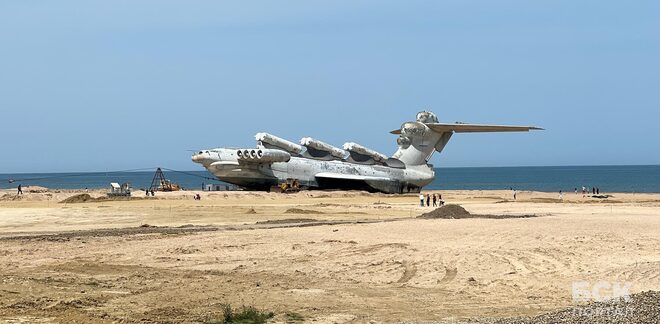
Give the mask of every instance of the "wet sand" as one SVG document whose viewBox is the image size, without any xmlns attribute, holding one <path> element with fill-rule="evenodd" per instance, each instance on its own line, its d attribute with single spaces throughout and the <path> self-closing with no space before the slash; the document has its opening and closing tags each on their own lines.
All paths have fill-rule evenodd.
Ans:
<svg viewBox="0 0 660 324">
<path fill-rule="evenodd" d="M 137 192 L 133 201 L 106 201 L 66 204 L 58 202 L 83 191 L 49 191 L 16 197 L 14 191 L 0 191 L 0 321 L 109 323 L 117 321 L 200 322 L 222 318 L 222 304 L 247 305 L 275 312 L 275 321 L 286 321 L 285 312 L 295 312 L 311 322 L 346 322 L 451 321 L 536 315 L 573 306 L 571 287 L 574 281 L 632 282 L 631 293 L 660 289 L 660 194 L 614 194 L 606 200 L 568 193 L 561 202 L 555 193 L 519 192 L 516 202 L 509 191 L 441 191 L 445 202 L 459 204 L 473 214 L 491 215 L 536 216 L 529 218 L 480 219 L 416 219 L 433 208 L 419 207 L 417 195 L 388 195 L 357 192 L 305 192 L 290 194 L 243 192 L 201 192 L 202 201 L 191 199 L 196 192 L 157 193 L 155 198 L 144 198 Z M 91 191 L 91 197 L 103 197 L 104 191 Z"/>
</svg>

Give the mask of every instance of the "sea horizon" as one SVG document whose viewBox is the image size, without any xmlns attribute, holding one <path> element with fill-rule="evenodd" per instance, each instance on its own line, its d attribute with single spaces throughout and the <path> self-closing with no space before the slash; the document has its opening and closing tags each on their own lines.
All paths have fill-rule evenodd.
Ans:
<svg viewBox="0 0 660 324">
<path fill-rule="evenodd" d="M 598 165 L 594 166 L 574 165 L 572 166 L 506 166 L 484 167 L 434 167 L 436 178 L 424 190 L 493 190 L 510 189 L 550 192 L 582 190 L 582 186 L 588 188 L 599 188 L 601 192 L 637 192 L 660 193 L 660 165 Z M 110 182 L 129 182 L 134 189 L 146 188 L 150 185 L 156 168 L 144 168 L 117 171 L 55 172 L 21 173 L 0 173 L 0 189 L 16 188 L 20 184 L 24 186 L 39 186 L 55 189 L 93 189 L 109 187 Z M 162 168 L 166 178 L 180 184 L 185 189 L 197 190 L 208 184 L 223 184 L 206 170 L 191 170 L 185 171 Z"/>
</svg>

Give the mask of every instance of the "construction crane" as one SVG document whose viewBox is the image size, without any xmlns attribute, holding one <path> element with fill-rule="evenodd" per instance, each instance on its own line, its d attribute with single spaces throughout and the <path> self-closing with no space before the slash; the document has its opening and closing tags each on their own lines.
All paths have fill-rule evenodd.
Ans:
<svg viewBox="0 0 660 324">
<path fill-rule="evenodd" d="M 164 191 L 168 192 L 173 191 L 178 191 L 182 188 L 177 184 L 166 179 L 160 167 L 158 167 L 154 175 L 153 179 L 149 188 L 149 190 L 158 191 Z"/>
</svg>

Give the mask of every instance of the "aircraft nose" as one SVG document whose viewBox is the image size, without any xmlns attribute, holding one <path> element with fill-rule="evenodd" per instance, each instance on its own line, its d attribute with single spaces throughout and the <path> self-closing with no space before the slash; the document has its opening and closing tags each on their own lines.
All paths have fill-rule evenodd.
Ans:
<svg viewBox="0 0 660 324">
<path fill-rule="evenodd" d="M 192 155 L 192 161 L 197 163 L 201 163 L 204 159 L 204 156 L 203 152 L 199 152 Z"/>
</svg>

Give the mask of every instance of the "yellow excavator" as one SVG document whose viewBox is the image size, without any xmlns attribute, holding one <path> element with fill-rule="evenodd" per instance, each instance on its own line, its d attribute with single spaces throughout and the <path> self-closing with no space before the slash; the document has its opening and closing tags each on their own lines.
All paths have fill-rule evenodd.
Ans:
<svg viewBox="0 0 660 324">
<path fill-rule="evenodd" d="M 156 172 L 154 176 L 151 184 L 149 190 L 168 192 L 181 190 L 181 186 L 167 179 L 166 179 L 161 169 L 162 168 L 157 168 Z"/>
<path fill-rule="evenodd" d="M 299 182 L 297 179 L 292 179 L 290 178 L 285 181 L 281 183 L 278 186 L 274 186 L 271 191 L 283 193 L 291 193 L 300 191 L 300 187 Z"/>
<path fill-rule="evenodd" d="M 177 191 L 181 190 L 181 187 L 176 183 L 174 183 L 169 180 L 162 180 L 160 184 L 159 191 L 169 192 L 173 191 Z"/>
</svg>

